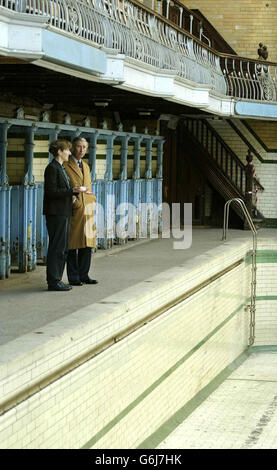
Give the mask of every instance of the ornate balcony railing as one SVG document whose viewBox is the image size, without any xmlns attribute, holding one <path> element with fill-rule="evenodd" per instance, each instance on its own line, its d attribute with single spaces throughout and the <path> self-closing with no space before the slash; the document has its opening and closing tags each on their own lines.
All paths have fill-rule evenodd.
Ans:
<svg viewBox="0 0 277 470">
<path fill-rule="evenodd" d="M 181 5 L 176 1 L 177 17 L 169 12 L 170 3 L 166 0 L 161 1 L 160 14 L 134 0 L 0 0 L 0 5 L 15 11 L 32 15 L 41 15 L 46 16 L 50 25 L 61 30 L 65 33 L 89 41 L 93 44 L 117 51 L 127 56 L 166 71 L 173 71 L 180 77 L 200 84 L 209 85 L 211 89 L 225 95 L 251 100 L 276 101 L 277 64 L 218 53 L 206 44 L 210 39 L 202 35 L 201 24 L 197 25 L 199 36 L 204 42 L 194 36 L 193 22 L 194 18 L 190 18 L 190 25 L 186 24 L 187 10 L 184 15 Z M 190 32 L 186 31 L 183 27 L 190 27 Z M 150 4 L 154 9 L 154 1 Z"/>
<path fill-rule="evenodd" d="M 234 97 L 243 98 L 254 100 L 271 101 L 276 101 L 277 68 L 277 64 L 269 63 L 265 61 L 261 61 L 242 58 L 237 56 L 223 56 L 221 59 L 221 66 L 227 85 L 227 94 Z"/>
</svg>

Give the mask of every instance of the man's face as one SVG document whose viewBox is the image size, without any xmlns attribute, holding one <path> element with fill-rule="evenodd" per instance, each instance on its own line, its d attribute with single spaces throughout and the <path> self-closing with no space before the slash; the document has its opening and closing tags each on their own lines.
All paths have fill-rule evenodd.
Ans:
<svg viewBox="0 0 277 470">
<path fill-rule="evenodd" d="M 76 158 L 76 159 L 80 160 L 85 156 L 87 149 L 87 143 L 84 141 L 77 141 L 74 147 L 74 155 Z"/>
</svg>

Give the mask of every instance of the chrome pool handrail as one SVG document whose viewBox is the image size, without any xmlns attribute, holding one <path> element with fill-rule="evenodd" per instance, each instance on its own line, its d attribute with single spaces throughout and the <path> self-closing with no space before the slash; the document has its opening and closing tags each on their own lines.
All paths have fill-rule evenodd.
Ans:
<svg viewBox="0 0 277 470">
<path fill-rule="evenodd" d="M 234 198 L 229 200 L 225 203 L 224 210 L 224 214 L 223 231 L 222 240 L 226 240 L 229 218 L 229 209 L 232 202 L 236 202 L 240 206 L 252 232 L 253 236 L 252 264 L 251 281 L 250 311 L 250 325 L 249 346 L 253 345 L 255 338 L 255 314 L 256 308 L 255 304 L 256 300 L 256 273 L 257 269 L 256 264 L 257 240 L 257 232 L 256 228 L 248 211 L 244 202 L 241 198 Z"/>
</svg>

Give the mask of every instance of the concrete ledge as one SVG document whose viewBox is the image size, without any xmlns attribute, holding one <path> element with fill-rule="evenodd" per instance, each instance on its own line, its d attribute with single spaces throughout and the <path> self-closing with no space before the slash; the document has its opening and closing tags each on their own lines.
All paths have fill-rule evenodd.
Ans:
<svg viewBox="0 0 277 470">
<path fill-rule="evenodd" d="M 252 245 L 249 241 L 237 239 L 220 246 L 181 265 L 157 275 L 130 288 L 124 290 L 101 301 L 90 305 L 62 319 L 49 324 L 37 332 L 33 332 L 20 337 L 0 347 L 0 391 L 2 412 L 9 408 L 13 402 L 21 401 L 23 397 L 29 396 L 42 387 L 66 373 L 80 363 L 92 357 L 100 351 L 117 342 L 124 332 L 131 330 L 139 323 L 143 323 L 150 315 L 210 278 L 222 270 L 245 257 Z"/>
<path fill-rule="evenodd" d="M 276 120 L 277 116 L 277 103 L 257 102 L 238 101 L 235 105 L 235 114 L 245 117 L 263 118 L 272 119 Z"/>
<path fill-rule="evenodd" d="M 250 266 L 244 258 L 249 249 L 250 241 L 235 239 L 148 279 L 78 311 L 37 331 L 19 338 L 0 348 L 1 357 L 7 364 L 2 363 L 2 415 L 0 419 L 0 448 L 136 448 L 246 349 L 249 332 L 249 316 L 245 308 L 249 294 L 249 280 Z M 24 348 L 21 355 L 18 348 Z"/>
<path fill-rule="evenodd" d="M 90 45 L 84 44 L 71 38 L 66 37 L 53 31 L 43 30 L 42 33 L 42 50 L 44 54 L 44 60 L 48 60 L 52 62 L 59 63 L 70 67 L 73 67 L 81 71 L 92 74 L 101 74 L 105 73 L 107 66 L 107 58 L 105 53 L 97 48 L 95 48 Z"/>
</svg>

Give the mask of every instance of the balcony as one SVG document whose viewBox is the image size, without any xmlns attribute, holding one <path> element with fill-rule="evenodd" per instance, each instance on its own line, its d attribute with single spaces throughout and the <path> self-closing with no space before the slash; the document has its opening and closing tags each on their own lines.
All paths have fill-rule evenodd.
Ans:
<svg viewBox="0 0 277 470">
<path fill-rule="evenodd" d="M 219 52 L 212 48 L 212 39 L 207 36 L 200 21 L 178 2 L 152 0 L 148 1 L 150 8 L 135 0 L 0 0 L 0 55 L 20 58 L 41 66 L 138 93 L 161 97 L 172 102 L 195 107 L 222 116 L 231 116 L 273 119 L 277 118 L 276 90 L 277 64 L 266 61 L 249 59 Z"/>
</svg>

